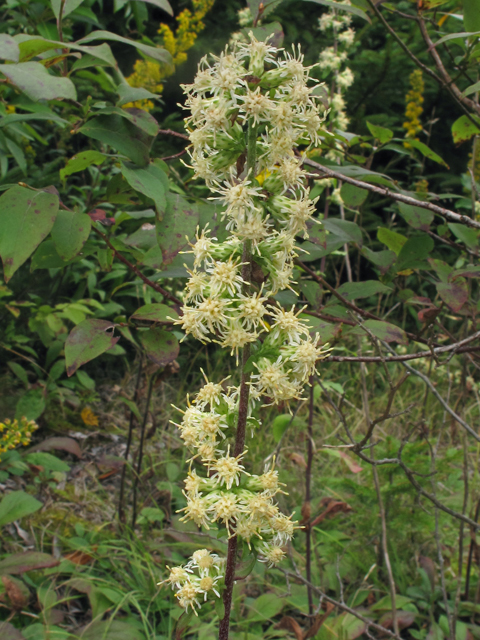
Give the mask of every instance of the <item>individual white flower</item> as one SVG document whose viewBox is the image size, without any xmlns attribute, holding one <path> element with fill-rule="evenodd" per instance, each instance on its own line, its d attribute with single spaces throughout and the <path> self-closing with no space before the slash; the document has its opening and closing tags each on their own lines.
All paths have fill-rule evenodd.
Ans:
<svg viewBox="0 0 480 640">
<path fill-rule="evenodd" d="M 256 386 L 259 393 L 272 399 L 272 404 L 290 400 L 294 398 L 300 398 L 301 394 L 301 389 L 298 382 L 290 377 L 290 369 L 286 369 L 280 355 L 274 363 L 263 357 L 259 363 L 253 363 L 259 372 L 251 375 L 251 384 Z"/>
<path fill-rule="evenodd" d="M 202 497 L 201 493 L 197 497 L 189 498 L 187 495 L 187 506 L 179 510 L 179 512 L 185 511 L 185 515 L 179 521 L 186 521 L 191 520 L 198 526 L 202 526 L 209 530 L 209 504 L 206 497 Z"/>
<path fill-rule="evenodd" d="M 235 457 L 229 455 L 230 446 L 229 448 L 228 446 L 227 455 L 218 458 L 211 466 L 211 470 L 215 472 L 215 476 L 220 486 L 224 486 L 229 491 L 234 484 L 239 485 L 240 478 L 242 473 L 246 473 L 241 461 L 246 452 L 246 451 Z"/>
<path fill-rule="evenodd" d="M 292 365 L 292 369 L 293 373 L 299 376 L 305 382 L 309 377 L 315 373 L 317 361 L 326 353 L 321 347 L 317 347 L 320 339 L 318 332 L 313 340 L 311 336 L 303 340 L 293 341 L 288 345 L 281 348 L 281 353 Z"/>
<path fill-rule="evenodd" d="M 201 577 L 192 579 L 192 582 L 195 586 L 197 593 L 203 594 L 205 603 L 207 601 L 207 597 L 211 591 L 216 595 L 216 597 L 220 598 L 220 592 L 216 589 L 218 581 L 223 577 L 219 575 L 215 576 L 208 575 L 204 575 Z"/>
<path fill-rule="evenodd" d="M 240 319 L 232 319 L 226 326 L 221 328 L 220 333 L 221 339 L 220 344 L 224 347 L 229 348 L 231 355 L 235 354 L 238 363 L 238 356 L 239 350 L 244 348 L 248 344 L 256 341 L 258 334 L 254 331 L 248 331 L 243 327 Z"/>
<path fill-rule="evenodd" d="M 349 28 L 337 34 L 337 38 L 339 42 L 347 47 L 349 47 L 353 44 L 355 37 L 355 32 L 353 29 Z"/>
<path fill-rule="evenodd" d="M 192 572 L 189 567 L 177 566 L 170 569 L 167 565 L 170 572 L 168 578 L 161 582 L 157 583 L 157 585 L 168 583 L 174 588 L 180 589 L 182 585 L 190 579 L 190 575 Z"/>
<path fill-rule="evenodd" d="M 242 102 L 240 109 L 248 118 L 253 118 L 253 122 L 256 123 L 268 121 L 271 116 L 271 112 L 275 105 L 276 104 L 263 94 L 260 87 L 258 87 L 253 91 L 247 89 L 247 93 L 239 98 Z"/>
<path fill-rule="evenodd" d="M 273 319 L 271 336 L 272 340 L 276 340 L 280 338 L 289 342 L 294 341 L 300 341 L 303 336 L 308 336 L 309 332 L 308 328 L 298 317 L 306 307 L 303 307 L 296 312 L 293 304 L 291 309 L 287 310 L 280 306 L 276 307 L 271 307 L 271 311 Z"/>
<path fill-rule="evenodd" d="M 263 318 L 267 310 L 265 304 L 268 298 L 261 295 L 262 291 L 248 295 L 240 294 L 237 296 L 238 306 L 238 316 L 241 320 L 244 327 L 248 330 L 255 329 L 260 323 L 265 329 L 266 327 Z"/>
<path fill-rule="evenodd" d="M 343 89 L 348 89 L 352 85 L 354 81 L 354 77 L 352 71 L 347 67 L 340 73 L 336 76 L 336 81 L 339 87 Z"/>
<path fill-rule="evenodd" d="M 237 519 L 235 525 L 235 533 L 246 541 L 250 549 L 251 547 L 251 542 L 252 538 L 257 537 L 261 537 L 258 523 L 249 517 L 245 515 L 240 515 Z"/>
<path fill-rule="evenodd" d="M 296 522 L 292 521 L 293 514 L 288 517 L 281 513 L 278 513 L 270 519 L 269 524 L 276 533 L 275 537 L 276 541 L 279 545 L 286 545 L 293 537 L 296 526 Z"/>
<path fill-rule="evenodd" d="M 200 604 L 197 598 L 199 594 L 199 592 L 195 585 L 190 582 L 186 582 L 179 590 L 175 595 L 178 599 L 179 603 L 185 610 L 187 613 L 190 607 L 197 616 L 196 607 L 200 608 Z"/>
<path fill-rule="evenodd" d="M 271 567 L 275 566 L 281 562 L 285 557 L 285 553 L 281 547 L 275 546 L 264 542 L 259 545 L 259 550 L 263 558 L 260 558 L 262 561 L 267 562 L 268 566 Z"/>
<path fill-rule="evenodd" d="M 245 509 L 240 503 L 236 494 L 230 491 L 220 491 L 209 495 L 210 505 L 209 511 L 213 521 L 221 520 L 226 525 L 228 529 Z"/>
<path fill-rule="evenodd" d="M 206 269 L 210 276 L 210 285 L 211 291 L 213 296 L 226 292 L 233 296 L 241 290 L 244 281 L 240 273 L 240 265 L 238 259 L 234 261 L 231 257 L 226 261 L 215 261 Z"/>
<path fill-rule="evenodd" d="M 209 381 L 202 368 L 201 371 L 206 382 L 204 385 L 198 392 L 194 401 L 197 407 L 203 411 L 208 404 L 212 408 L 220 403 L 223 392 L 223 388 L 222 383 L 229 378 L 225 378 L 221 383 L 214 383 Z"/>
<path fill-rule="evenodd" d="M 325 31 L 329 29 L 330 28 L 332 28 L 334 19 L 334 14 L 329 12 L 322 14 L 320 18 L 319 19 L 319 28 L 321 31 Z"/>
<path fill-rule="evenodd" d="M 335 51 L 334 47 L 328 47 L 321 51 L 318 65 L 320 69 L 329 71 L 338 70 L 347 57 L 347 53 L 343 51 L 341 52 Z"/>
<path fill-rule="evenodd" d="M 185 301 L 200 301 L 205 295 L 208 284 L 208 279 L 205 273 L 202 272 L 192 271 L 187 268 L 190 277 L 186 284 L 184 298 Z"/>
</svg>

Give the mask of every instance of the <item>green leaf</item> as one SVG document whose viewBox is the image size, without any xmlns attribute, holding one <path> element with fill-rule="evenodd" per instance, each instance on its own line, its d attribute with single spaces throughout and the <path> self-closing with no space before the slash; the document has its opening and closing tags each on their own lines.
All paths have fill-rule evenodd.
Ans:
<svg viewBox="0 0 480 640">
<path fill-rule="evenodd" d="M 25 455 L 25 459 L 27 463 L 43 467 L 45 471 L 58 472 L 67 472 L 70 470 L 70 466 L 66 463 L 55 456 L 51 454 L 43 452 L 33 452 Z"/>
<path fill-rule="evenodd" d="M 154 164 L 150 164 L 145 167 L 137 167 L 133 165 L 121 163 L 121 171 L 123 175 L 132 188 L 154 201 L 158 215 L 162 217 L 166 207 L 166 193 L 165 184 L 168 184 L 168 179 L 165 173 L 161 168 Z"/>
<path fill-rule="evenodd" d="M 141 331 L 140 340 L 145 350 L 147 357 L 160 367 L 164 367 L 175 360 L 179 352 L 179 346 L 177 338 L 173 333 L 154 327 L 145 331 Z"/>
<path fill-rule="evenodd" d="M 159 8 L 164 10 L 166 12 L 171 16 L 174 16 L 173 11 L 171 6 L 168 0 L 139 0 L 150 4 L 151 4 Z"/>
<path fill-rule="evenodd" d="M 399 204 L 400 213 L 409 225 L 416 229 L 427 231 L 429 230 L 430 225 L 434 218 L 434 213 L 419 207 L 413 206 L 400 202 Z"/>
<path fill-rule="evenodd" d="M 380 273 L 382 276 L 386 273 L 394 263 L 396 259 L 396 255 L 393 251 L 389 250 L 384 250 L 377 252 L 372 251 L 366 247 L 362 247 L 362 254 L 370 261 L 374 264 L 379 267 Z"/>
<path fill-rule="evenodd" d="M 81 5 L 84 0 L 65 0 L 63 5 L 62 18 L 66 18 L 69 14 L 73 12 L 77 7 Z M 51 0 L 51 4 L 53 12 L 57 21 L 59 20 L 61 5 L 62 7 L 62 0 Z"/>
<path fill-rule="evenodd" d="M 141 307 L 131 316 L 131 319 L 148 321 L 165 324 L 172 324 L 173 320 L 178 318 L 178 315 L 176 311 L 166 305 L 158 303 L 151 303 L 153 304 L 148 304 Z"/>
<path fill-rule="evenodd" d="M 166 465 L 166 473 L 167 477 L 170 482 L 175 482 L 179 476 L 180 474 L 180 469 L 179 465 L 173 462 L 168 462 Z"/>
<path fill-rule="evenodd" d="M 344 243 L 353 242 L 361 245 L 363 240 L 360 227 L 354 222 L 344 220 L 335 218 L 328 218 L 322 222 L 324 228 L 336 236 L 334 240 L 341 239 Z"/>
<path fill-rule="evenodd" d="M 113 332 L 114 324 L 105 320 L 97 319 L 87 319 L 80 323 L 72 330 L 67 339 L 65 345 L 65 354 L 67 373 L 69 377 L 81 366 L 87 362 L 97 357 L 115 346 L 120 337 L 114 337 Z"/>
<path fill-rule="evenodd" d="M 9 361 L 7 364 L 14 374 L 19 378 L 26 388 L 28 388 L 29 384 L 27 372 L 21 365 L 13 361 Z"/>
<path fill-rule="evenodd" d="M 388 322 L 368 319 L 363 324 L 372 334 L 380 340 L 390 343 L 391 342 L 396 342 L 405 345 L 409 343 L 405 332 L 397 326 Z M 365 335 L 365 331 L 360 327 L 357 327 L 350 331 L 348 335 Z"/>
<path fill-rule="evenodd" d="M 54 194 L 43 192 L 35 192 L 24 187 L 15 186 L 4 193 L 0 198 L 0 256 L 3 260 L 5 281 L 9 280 L 17 270 L 28 258 L 49 233 L 56 219 L 59 204 L 58 197 Z"/>
<path fill-rule="evenodd" d="M 93 164 L 100 165 L 104 162 L 107 156 L 99 151 L 93 150 L 86 150 L 88 151 L 83 151 L 70 158 L 64 168 L 60 170 L 60 177 L 63 181 L 68 176 L 74 173 L 82 171 Z"/>
<path fill-rule="evenodd" d="M 90 623 L 75 633 L 75 639 L 82 640 L 145 640 L 144 634 L 134 625 L 127 622 L 119 621 L 101 621 L 97 620 Z"/>
<path fill-rule="evenodd" d="M 473 229 L 469 228 L 464 225 L 457 223 L 448 223 L 448 227 L 453 234 L 470 249 L 475 250 L 478 246 L 478 232 Z"/>
<path fill-rule="evenodd" d="M 303 0 L 305 1 L 314 2 L 317 4 L 324 5 L 337 10 L 349 12 L 362 18 L 368 22 L 371 23 L 370 17 L 362 10 L 357 7 L 350 5 L 329 0 Z"/>
<path fill-rule="evenodd" d="M 367 121 L 367 126 L 370 132 L 374 138 L 378 140 L 381 144 L 385 144 L 389 142 L 393 137 L 393 132 L 386 128 L 382 127 L 378 125 L 375 125 Z"/>
<path fill-rule="evenodd" d="M 377 231 L 377 237 L 379 241 L 386 245 L 388 249 L 392 251 L 398 256 L 402 248 L 407 240 L 406 236 L 393 231 L 389 229 L 380 227 Z"/>
<path fill-rule="evenodd" d="M 15 41 L 12 36 L 2 33 L 0 36 L 0 59 L 2 59 L 14 62 L 18 62 L 20 53 L 18 45 Z"/>
<path fill-rule="evenodd" d="M 127 120 L 140 129 L 147 135 L 154 137 L 158 134 L 159 128 L 158 122 L 156 120 L 151 114 L 142 109 L 134 107 L 122 108 L 115 106 L 111 107 L 102 107 L 98 115 L 117 115 Z"/>
<path fill-rule="evenodd" d="M 463 18 L 464 26 L 467 31 L 480 31 L 480 0 L 463 0 Z"/>
<path fill-rule="evenodd" d="M 272 431 L 275 442 L 279 443 L 281 439 L 286 430 L 291 426 L 299 428 L 304 428 L 305 424 L 303 420 L 299 418 L 293 416 L 289 414 L 281 414 L 276 416 L 272 423 Z"/>
<path fill-rule="evenodd" d="M 480 119 L 479 122 L 479 126 L 475 126 L 471 120 L 465 115 L 463 115 L 454 122 L 452 126 L 452 134 L 454 143 L 458 145 L 470 139 L 475 135 L 478 135 L 480 132 Z M 473 116 L 472 116 L 475 120 L 477 119 Z"/>
<path fill-rule="evenodd" d="M 148 99 L 151 100 L 155 99 L 159 99 L 160 96 L 151 92 L 144 88 L 136 87 L 132 87 L 126 84 L 120 84 L 117 88 L 117 93 L 120 98 L 117 103 L 117 106 L 121 106 L 127 103 Z"/>
<path fill-rule="evenodd" d="M 67 261 L 72 259 L 79 253 L 89 236 L 91 228 L 91 220 L 89 216 L 85 214 L 62 210 L 59 211 L 54 225 L 51 232 L 52 240 L 61 259 Z"/>
<path fill-rule="evenodd" d="M 63 125 L 68 124 L 68 121 L 59 117 L 53 113 L 43 113 L 21 114 L 10 114 L 6 116 L 2 116 L 0 119 L 0 128 L 16 123 L 20 123 L 25 122 L 39 120 L 46 120 L 58 123 Z"/>
<path fill-rule="evenodd" d="M 436 282 L 436 288 L 438 293 L 441 298 L 453 312 L 458 313 L 461 309 L 468 299 L 468 290 L 467 281 L 463 278 L 459 277 L 453 282 Z"/>
<path fill-rule="evenodd" d="M 147 134 L 129 121 L 115 113 L 114 115 L 97 116 L 89 120 L 79 131 L 91 138 L 107 144 L 126 156 L 137 165 L 143 166 L 148 164 L 150 149 L 153 142 L 154 136 Z"/>
<path fill-rule="evenodd" d="M 340 194 L 344 202 L 347 207 L 356 208 L 363 204 L 366 199 L 368 195 L 368 190 L 361 188 L 355 186 L 348 183 L 344 183 L 341 188 Z"/>
<path fill-rule="evenodd" d="M 72 81 L 69 78 L 52 76 L 43 65 L 37 62 L 25 62 L 16 64 L 4 64 L 0 65 L 0 72 L 5 76 L 20 90 L 25 93 L 32 101 L 62 99 L 76 100 L 76 90 Z"/>
<path fill-rule="evenodd" d="M 339 631 L 339 635 L 345 640 L 354 640 L 360 636 L 364 633 L 367 627 L 366 623 L 356 617 L 353 614 L 347 613 L 341 615 L 341 627 Z"/>
<path fill-rule="evenodd" d="M 42 390 L 37 388 L 38 389 L 31 389 L 20 398 L 17 403 L 15 416 L 18 420 L 24 417 L 28 420 L 36 420 L 41 416 L 45 409 L 46 405 L 45 398 Z"/>
<path fill-rule="evenodd" d="M 362 298 L 367 298 L 382 293 L 391 293 L 391 288 L 376 280 L 368 280 L 370 281 L 358 282 L 351 282 L 342 284 L 338 289 L 337 292 L 350 301 Z"/>
<path fill-rule="evenodd" d="M 285 601 L 276 594 L 272 593 L 265 593 L 254 600 L 250 605 L 248 615 L 247 617 L 249 622 L 269 620 L 278 615 L 285 605 Z"/>
<path fill-rule="evenodd" d="M 157 218 L 156 222 L 157 238 L 159 246 L 162 252 L 164 263 L 166 265 L 170 264 L 180 251 L 188 249 L 188 239 L 193 239 L 198 221 L 198 212 L 197 208 L 180 195 L 169 193 L 166 198 L 167 200 L 167 206 L 162 219 Z"/>
<path fill-rule="evenodd" d="M 58 566 L 60 562 L 52 556 L 45 553 L 33 551 L 29 551 L 10 555 L 0 562 L 0 575 L 19 575 L 31 571 Z M 44 505 L 40 502 L 40 507 L 36 506 L 35 511 Z M 28 496 L 37 503 L 39 502 L 31 496 Z M 34 511 L 30 511 L 23 515 L 28 515 Z M 22 492 L 12 492 L 15 493 L 24 493 Z M 33 507 L 33 502 L 31 506 Z"/>
<path fill-rule="evenodd" d="M 37 511 L 44 505 L 32 496 L 22 491 L 14 491 L 5 495 L 0 503 L 0 527 L 20 519 Z M 1 572 L 2 562 L 0 562 L 0 574 Z"/>
<path fill-rule="evenodd" d="M 40 244 L 40 245 L 35 252 L 32 257 L 30 268 L 31 272 L 33 272 L 38 269 L 63 268 L 67 263 L 61 259 L 54 244 L 53 240 L 49 238 Z"/>
<path fill-rule="evenodd" d="M 437 154 L 431 150 L 428 146 L 421 142 L 417 140 L 408 137 L 405 141 L 412 147 L 419 151 L 423 156 L 448 168 L 450 168 L 445 161 Z"/>
<path fill-rule="evenodd" d="M 281 23 L 277 22 L 273 22 L 254 27 L 249 27 L 242 30 L 243 35 L 248 38 L 250 31 L 256 39 L 260 41 L 267 41 L 274 46 L 281 47 L 284 37 L 284 32 Z"/>
<path fill-rule="evenodd" d="M 478 91 L 480 91 L 480 81 L 469 86 L 463 93 L 464 96 L 467 96 Z"/>
<path fill-rule="evenodd" d="M 424 235 L 409 238 L 400 251 L 395 267 L 397 273 L 408 269 L 412 269 L 424 267 L 425 263 L 425 260 L 434 247 L 434 241 L 430 236 Z"/>
<path fill-rule="evenodd" d="M 470 32 L 461 32 L 449 34 L 439 39 L 434 45 L 436 47 L 441 44 L 448 41 L 455 39 L 465 39 L 474 36 L 480 35 L 480 30 Z"/>
<path fill-rule="evenodd" d="M 116 34 L 111 33 L 107 31 L 99 30 L 91 33 L 77 42 L 78 46 L 96 40 L 106 40 L 118 42 L 134 47 L 147 56 L 165 64 L 172 65 L 173 62 L 170 53 L 165 49 L 161 47 L 155 47 L 151 46 L 125 38 Z"/>
</svg>

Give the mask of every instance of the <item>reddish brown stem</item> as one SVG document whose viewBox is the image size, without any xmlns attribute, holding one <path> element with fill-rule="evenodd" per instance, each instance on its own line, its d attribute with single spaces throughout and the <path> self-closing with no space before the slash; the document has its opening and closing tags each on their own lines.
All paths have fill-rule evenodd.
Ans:
<svg viewBox="0 0 480 640">
<path fill-rule="evenodd" d="M 311 535 L 312 531 L 310 523 L 311 499 L 311 485 L 313 454 L 313 420 L 314 398 L 314 390 L 313 379 L 310 380 L 309 413 L 307 435 L 307 457 L 305 491 L 305 495 L 306 515 L 309 521 L 305 524 L 306 544 L 306 576 L 308 583 L 307 588 L 309 615 L 313 616 L 313 593 L 310 586 L 311 582 L 311 555 L 312 551 L 311 547 L 312 539 Z"/>
</svg>

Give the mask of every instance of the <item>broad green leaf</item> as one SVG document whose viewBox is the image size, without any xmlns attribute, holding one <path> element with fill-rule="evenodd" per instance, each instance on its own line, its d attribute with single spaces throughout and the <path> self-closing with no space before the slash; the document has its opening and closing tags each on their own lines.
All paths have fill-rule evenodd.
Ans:
<svg viewBox="0 0 480 640">
<path fill-rule="evenodd" d="M 405 332 L 400 327 L 385 321 L 380 321 L 371 319 L 367 319 L 363 324 L 374 336 L 381 340 L 389 343 L 394 342 L 405 345 L 409 343 Z M 348 335 L 365 335 L 365 331 L 360 327 L 357 327 L 350 331 Z"/>
<path fill-rule="evenodd" d="M 75 640 L 145 640 L 145 636 L 143 632 L 138 629 L 136 625 L 123 621 L 110 620 L 104 621 L 95 620 L 89 623 L 84 627 L 75 632 Z M 111 607 L 111 602 L 106 599 L 106 608 Z"/>
<path fill-rule="evenodd" d="M 370 281 L 358 282 L 351 282 L 342 284 L 338 289 L 337 292 L 350 301 L 356 300 L 357 299 L 370 297 L 382 293 L 391 293 L 391 288 L 376 280 L 368 280 Z"/>
<path fill-rule="evenodd" d="M 463 115 L 454 122 L 452 126 L 452 134 L 454 143 L 458 145 L 470 139 L 475 135 L 480 134 L 480 119 L 479 122 L 479 126 L 475 126 L 473 122 L 465 115 Z M 476 119 L 473 115 L 472 117 Z"/>
<path fill-rule="evenodd" d="M 320 306 L 322 298 L 322 290 L 320 286 L 317 282 L 304 280 L 299 283 L 300 290 L 307 300 L 313 309 L 318 309 Z"/>
<path fill-rule="evenodd" d="M 133 189 L 141 193 L 154 201 L 158 215 L 162 217 L 166 207 L 166 193 L 165 184 L 168 184 L 168 180 L 164 172 L 156 164 L 150 164 L 145 167 L 139 167 L 134 165 L 121 163 L 121 168 L 122 174 Z"/>
<path fill-rule="evenodd" d="M 464 26 L 467 31 L 480 31 L 480 0 L 463 0 L 463 16 Z"/>
<path fill-rule="evenodd" d="M 386 245 L 388 249 L 392 251 L 398 256 L 402 248 L 407 240 L 406 236 L 393 231 L 389 229 L 380 227 L 377 232 L 377 237 L 379 241 Z"/>
<path fill-rule="evenodd" d="M 53 240 L 50 238 L 41 243 L 33 255 L 31 260 L 30 271 L 33 272 L 40 269 L 63 268 L 67 263 L 59 256 Z"/>
<path fill-rule="evenodd" d="M 463 93 L 464 93 L 464 96 L 467 96 L 473 93 L 480 91 L 480 82 L 476 82 L 468 87 Z"/>
<path fill-rule="evenodd" d="M 351 13 L 360 17 L 370 23 L 371 21 L 368 15 L 360 8 L 342 3 L 329 0 L 305 0 L 303 1 L 314 2 L 317 4 L 323 5 L 341 11 L 345 11 Z"/>
<path fill-rule="evenodd" d="M 43 467 L 45 471 L 58 472 L 67 472 L 70 470 L 70 466 L 62 460 L 49 453 L 41 452 L 33 452 L 25 455 L 25 460 L 30 464 L 31 464 Z"/>
<path fill-rule="evenodd" d="M 136 164 L 143 166 L 147 164 L 149 159 L 150 149 L 153 142 L 153 136 L 149 135 L 124 118 L 118 115 L 106 115 L 91 118 L 79 131 L 94 139 L 107 144 L 126 156 Z"/>
<path fill-rule="evenodd" d="M 290 427 L 295 427 L 297 430 L 305 427 L 305 423 L 302 419 L 293 416 L 289 414 L 281 414 L 276 416 L 272 424 L 272 431 L 275 442 L 279 443 L 281 439 L 286 430 Z"/>
<path fill-rule="evenodd" d="M 421 142 L 415 139 L 407 138 L 405 141 L 412 147 L 419 151 L 423 156 L 448 168 L 450 168 L 445 161 L 437 154 L 431 150 L 428 146 Z"/>
<path fill-rule="evenodd" d="M 284 600 L 274 593 L 265 593 L 257 598 L 250 604 L 247 618 L 249 622 L 257 621 L 270 620 L 282 610 L 285 604 Z"/>
<path fill-rule="evenodd" d="M 15 416 L 18 420 L 24 417 L 28 420 L 36 420 L 41 416 L 45 409 L 46 405 L 45 397 L 41 389 L 37 388 L 38 389 L 32 389 L 20 397 L 16 405 L 16 411 Z"/>
<path fill-rule="evenodd" d="M 150 4 L 151 4 L 159 8 L 164 10 L 166 12 L 171 16 L 173 16 L 173 11 L 171 6 L 168 0 L 139 0 Z"/>
<path fill-rule="evenodd" d="M 49 73 L 47 69 L 41 64 L 37 62 L 25 62 L 16 64 L 4 64 L 0 65 L 0 72 L 5 76 L 19 89 L 34 101 L 41 100 L 46 100 L 63 99 L 76 100 L 76 90 L 72 81 L 68 78 L 55 76 Z"/>
<path fill-rule="evenodd" d="M 362 247 L 362 254 L 370 261 L 374 264 L 379 267 L 380 273 L 382 276 L 387 272 L 394 263 L 396 259 L 396 255 L 393 251 L 389 250 L 384 250 L 375 252 L 366 247 Z"/>
<path fill-rule="evenodd" d="M 392 131 L 379 125 L 375 125 L 367 121 L 367 126 L 370 132 L 374 138 L 378 140 L 382 144 L 388 143 L 392 139 L 394 135 Z"/>
<path fill-rule="evenodd" d="M 180 251 L 186 250 L 188 246 L 188 239 L 193 240 L 198 221 L 198 212 L 197 208 L 180 195 L 169 193 L 167 196 L 167 206 L 162 219 L 156 219 L 156 226 L 158 243 L 162 253 L 165 265 L 170 264 Z"/>
<path fill-rule="evenodd" d="M 102 107 L 98 114 L 103 116 L 108 115 L 116 115 L 124 118 L 140 129 L 146 134 L 153 137 L 157 135 L 159 130 L 159 125 L 155 118 L 149 113 L 144 110 L 135 107 L 123 108 L 115 106 L 111 107 Z"/>
<path fill-rule="evenodd" d="M 150 100 L 159 99 L 160 96 L 151 92 L 144 88 L 138 88 L 132 87 L 126 84 L 120 84 L 117 88 L 117 94 L 119 95 L 119 99 L 116 106 L 121 106 L 127 103 L 148 99 Z"/>
<path fill-rule="evenodd" d="M 470 249 L 475 250 L 478 246 L 478 231 L 467 227 L 465 225 L 457 223 L 448 223 L 448 227 L 453 234 Z"/>
<path fill-rule="evenodd" d="M 463 278 L 459 277 L 453 282 L 436 282 L 436 288 L 440 297 L 447 305 L 450 309 L 456 313 L 458 313 L 468 299 L 468 290 L 467 281 Z"/>
<path fill-rule="evenodd" d="M 406 203 L 398 202 L 400 213 L 409 225 L 416 229 L 427 231 L 429 230 L 430 225 L 434 218 L 434 213 L 419 207 L 404 204 Z"/>
<path fill-rule="evenodd" d="M 70 333 L 65 344 L 65 354 L 67 373 L 69 377 L 81 366 L 87 362 L 97 357 L 115 346 L 120 337 L 114 337 L 113 332 L 114 324 L 105 320 L 97 319 L 87 319 L 76 326 Z"/>
<path fill-rule="evenodd" d="M 0 59 L 7 60 L 13 62 L 18 62 L 20 53 L 18 45 L 15 41 L 12 36 L 2 33 L 0 36 Z"/>
<path fill-rule="evenodd" d="M 63 4 L 62 18 L 65 18 L 71 13 L 79 6 L 81 5 L 84 0 L 65 0 Z M 56 19 L 59 20 L 60 12 L 62 5 L 62 0 L 51 0 L 52 9 Z"/>
<path fill-rule="evenodd" d="M 362 244 L 362 233 L 360 227 L 354 222 L 344 220 L 336 218 L 328 218 L 322 222 L 324 228 L 336 236 L 335 240 L 340 239 L 344 242 L 354 242 L 360 245 Z"/>
<path fill-rule="evenodd" d="M 77 42 L 76 44 L 81 45 L 96 40 L 108 40 L 122 43 L 134 47 L 145 55 L 165 64 L 172 65 L 172 58 L 169 52 L 165 49 L 161 47 L 155 47 L 151 46 L 125 38 L 119 35 L 108 32 L 109 31 L 97 30 L 99 31 L 94 31 Z"/>
<path fill-rule="evenodd" d="M 0 118 L 0 128 L 13 124 L 39 120 L 46 120 L 55 122 L 59 124 L 64 125 L 69 124 L 67 120 L 61 118 L 52 112 L 53 113 L 43 113 L 21 114 L 11 114 L 4 116 Z"/>
<path fill-rule="evenodd" d="M 7 364 L 12 371 L 21 381 L 28 390 L 29 383 L 27 372 L 23 366 L 18 363 L 10 360 Z"/>
<path fill-rule="evenodd" d="M 345 640 L 354 640 L 360 636 L 364 633 L 367 627 L 366 623 L 349 613 L 345 613 L 347 614 L 342 614 L 341 619 L 342 617 L 341 627 L 339 635 Z"/>
<path fill-rule="evenodd" d="M 173 333 L 154 327 L 140 333 L 140 340 L 148 358 L 160 367 L 164 367 L 175 360 L 179 352 L 179 346 L 177 338 Z"/>
<path fill-rule="evenodd" d="M 368 190 L 357 187 L 348 183 L 344 183 L 341 188 L 341 196 L 346 206 L 353 208 L 357 207 L 363 204 L 366 199 L 368 195 Z"/>
<path fill-rule="evenodd" d="M 52 240 L 61 259 L 67 261 L 72 259 L 79 253 L 89 236 L 91 228 L 91 218 L 86 214 L 60 210 L 59 211 L 54 225 L 51 232 Z"/>
<path fill-rule="evenodd" d="M 424 266 L 424 262 L 434 247 L 434 240 L 429 236 L 424 234 L 422 235 L 408 238 L 407 242 L 403 246 L 399 254 L 395 267 L 396 273 L 411 269 L 420 268 Z"/>
<path fill-rule="evenodd" d="M 39 510 L 43 505 L 42 503 L 32 496 L 22 491 L 14 491 L 5 495 L 0 503 L 0 526 L 3 526 L 12 522 L 18 520 Z M 0 562 L 0 574 L 2 564 Z M 5 573 L 9 573 L 7 570 Z"/>
<path fill-rule="evenodd" d="M 58 211 L 59 201 L 56 195 L 44 192 L 35 192 L 24 187 L 15 186 L 4 193 L 0 198 L 0 256 L 3 262 L 5 281 L 9 280 L 16 271 L 30 256 L 51 230 L 55 221 Z"/>
<path fill-rule="evenodd" d="M 268 42 L 274 46 L 281 47 L 284 38 L 284 34 L 282 26 L 279 22 L 271 22 L 273 23 L 268 23 L 255 27 L 249 27 L 242 30 L 243 34 L 248 38 L 250 31 L 256 39 L 260 41 L 266 41 L 268 38 Z"/>
<path fill-rule="evenodd" d="M 105 160 L 107 156 L 99 151 L 93 150 L 87 150 L 79 153 L 69 159 L 64 169 L 60 169 L 60 179 L 65 180 L 66 176 L 82 171 L 93 164 L 98 165 L 102 164 Z"/>
<path fill-rule="evenodd" d="M 21 33 L 13 37 L 19 46 L 20 54 L 20 62 L 25 62 L 36 56 L 53 49 L 61 50 L 66 49 L 78 51 L 95 59 L 109 66 L 118 67 L 109 45 L 105 43 L 94 46 L 80 46 L 73 42 L 61 42 L 56 40 L 46 39 L 37 35 L 33 36 Z M 72 67 L 77 69 L 82 60 L 78 60 Z"/>
<path fill-rule="evenodd" d="M 474 36 L 480 36 L 480 29 L 472 32 L 461 32 L 449 34 L 439 39 L 434 45 L 435 47 L 448 41 L 455 39 L 465 39 Z M 475 1 L 477 0 L 472 0 Z"/>
<path fill-rule="evenodd" d="M 131 316 L 131 319 L 149 321 L 157 323 L 172 324 L 173 320 L 178 318 L 178 315 L 176 311 L 166 305 L 158 303 L 151 303 L 153 304 L 148 304 L 141 307 Z"/>
<path fill-rule="evenodd" d="M 46 553 L 31 551 L 13 554 L 8 556 L 0 562 L 0 575 L 20 575 L 27 572 L 41 569 L 54 567 L 60 564 L 59 560 Z M 31 496 L 27 496 L 40 505 L 35 508 L 35 512 L 44 505 Z M 30 511 L 23 515 L 28 515 L 34 511 Z M 24 493 L 22 492 L 12 492 L 15 493 Z M 7 495 L 13 495 L 12 493 Z M 31 506 L 33 507 L 33 502 Z"/>
</svg>

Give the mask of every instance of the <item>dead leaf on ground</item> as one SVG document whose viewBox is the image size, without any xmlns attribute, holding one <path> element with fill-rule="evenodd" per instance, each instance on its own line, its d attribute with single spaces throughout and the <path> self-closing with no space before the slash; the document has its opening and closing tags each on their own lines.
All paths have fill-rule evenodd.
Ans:
<svg viewBox="0 0 480 640">
<path fill-rule="evenodd" d="M 14 611 L 18 611 L 22 609 L 27 605 L 30 598 L 30 593 L 27 587 L 19 580 L 5 574 L 1 579 L 5 589 L 5 593 L 8 599 L 9 604 Z"/>
<path fill-rule="evenodd" d="M 90 563 L 94 561 L 94 557 L 87 553 L 80 550 L 76 550 L 72 552 L 65 555 L 64 558 L 68 560 L 77 565 L 85 565 Z"/>
<path fill-rule="evenodd" d="M 294 452 L 293 452 L 288 455 L 288 456 L 290 460 L 299 466 L 300 466 L 306 469 L 307 465 L 304 457 L 302 454 Z"/>
</svg>

